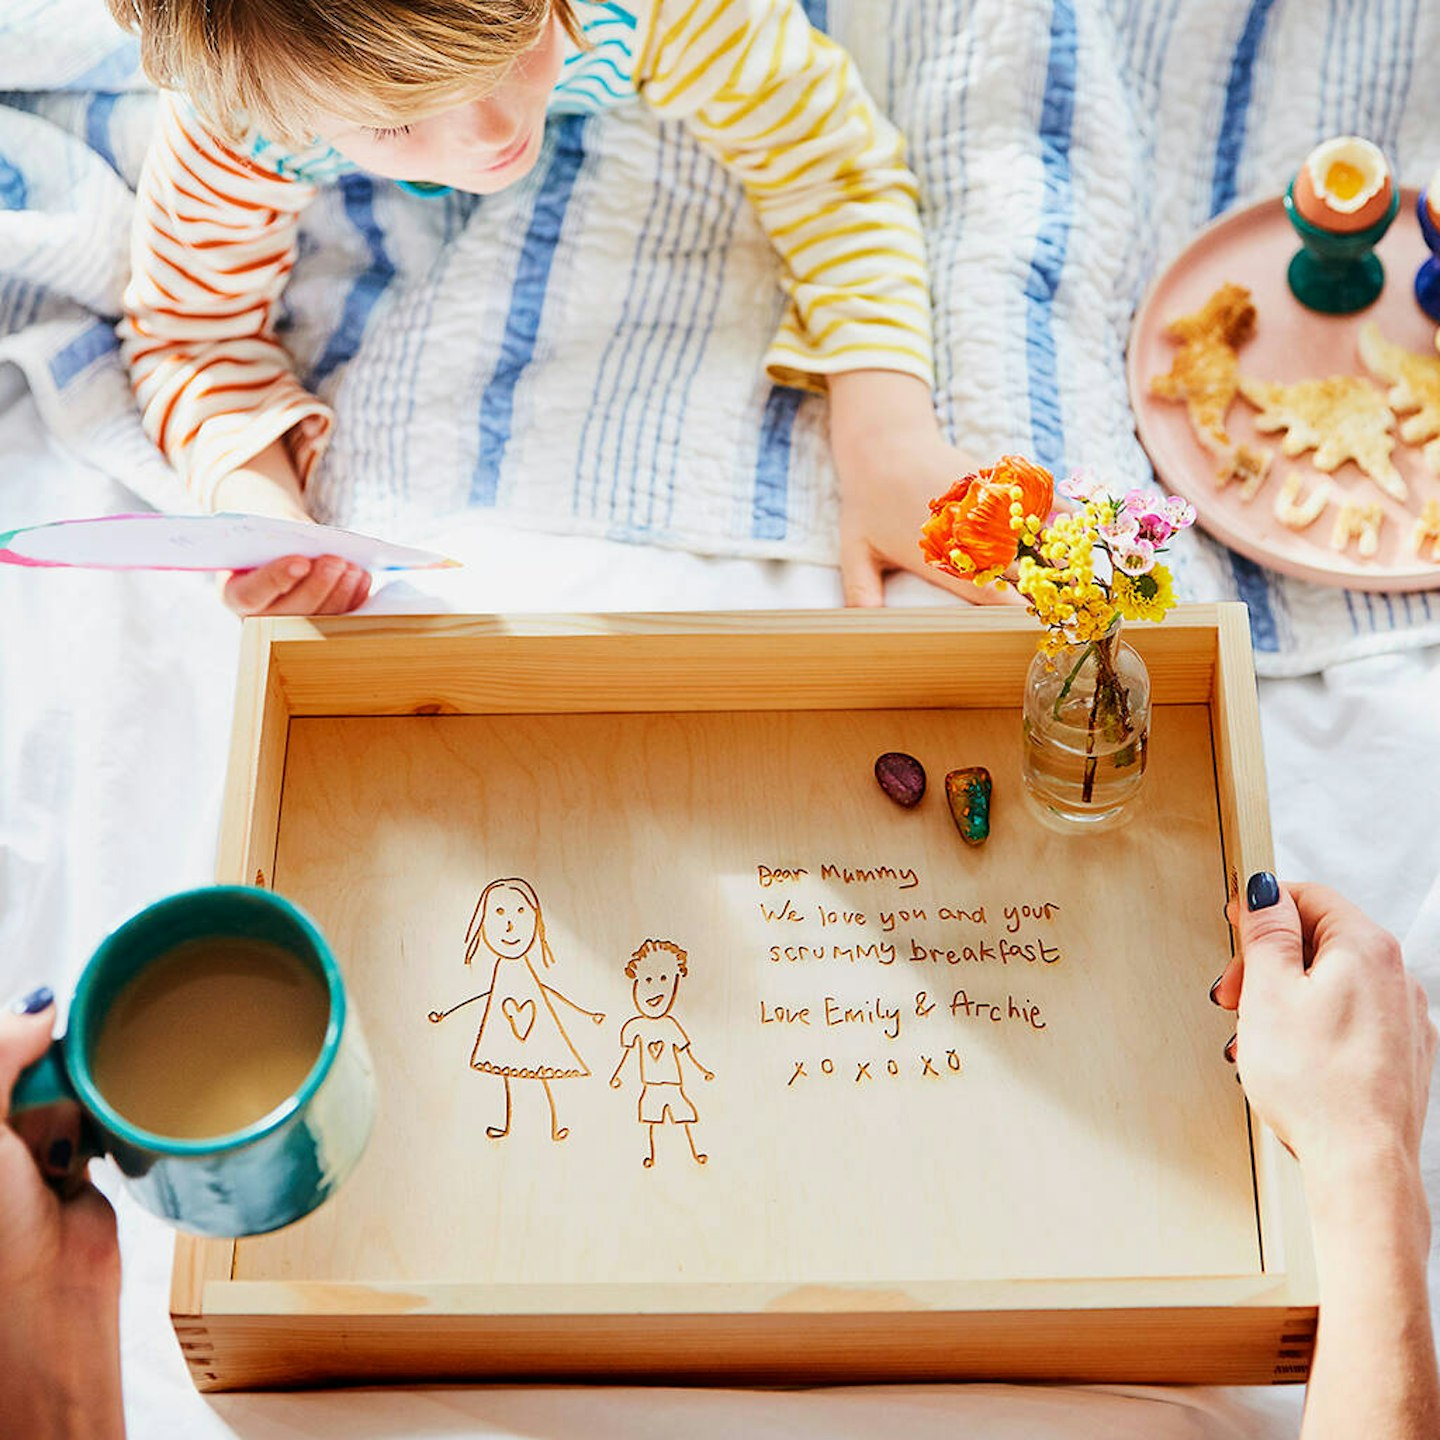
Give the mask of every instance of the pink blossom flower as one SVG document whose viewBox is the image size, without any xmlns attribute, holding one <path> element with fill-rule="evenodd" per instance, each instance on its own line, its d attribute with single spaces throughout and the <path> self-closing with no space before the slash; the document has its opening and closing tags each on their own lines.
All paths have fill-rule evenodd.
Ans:
<svg viewBox="0 0 1440 1440">
<path fill-rule="evenodd" d="M 1174 528 L 1163 514 L 1150 510 L 1138 516 L 1136 522 L 1140 536 L 1157 546 L 1162 545 L 1173 534 Z"/>
<path fill-rule="evenodd" d="M 1161 510 L 1175 531 L 1194 525 L 1197 511 L 1190 503 L 1181 497 L 1174 496 L 1165 498 Z"/>
<path fill-rule="evenodd" d="M 1061 481 L 1058 487 L 1061 493 L 1069 498 L 1082 503 L 1105 494 L 1105 486 L 1093 473 L 1085 469 L 1075 471 L 1068 479 Z"/>
<path fill-rule="evenodd" d="M 1137 538 L 1140 532 L 1140 523 L 1134 516 L 1123 514 L 1097 527 L 1097 535 L 1112 550 L 1126 547 Z"/>
<path fill-rule="evenodd" d="M 1112 551 L 1112 561 L 1116 569 L 1128 575 L 1135 576 L 1146 574 L 1155 566 L 1155 547 L 1149 540 L 1137 537 L 1129 543 Z"/>
<path fill-rule="evenodd" d="M 1162 546 L 1179 527 L 1172 518 L 1168 509 L 1169 502 L 1160 492 L 1132 489 L 1124 498 L 1120 511 L 1120 518 L 1134 522 L 1141 537 L 1157 546 Z"/>
</svg>

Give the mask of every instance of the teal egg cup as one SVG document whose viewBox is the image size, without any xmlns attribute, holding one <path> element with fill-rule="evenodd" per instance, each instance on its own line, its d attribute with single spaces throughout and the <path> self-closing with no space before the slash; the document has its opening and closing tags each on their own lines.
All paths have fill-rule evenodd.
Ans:
<svg viewBox="0 0 1440 1440">
<path fill-rule="evenodd" d="M 1400 199 L 1398 186 L 1393 187 L 1391 202 L 1384 216 L 1366 229 L 1344 234 L 1321 229 L 1304 218 L 1295 207 L 1293 179 L 1284 196 L 1285 214 L 1302 241 L 1302 248 L 1292 257 L 1287 274 L 1290 289 L 1303 306 L 1323 314 L 1351 314 L 1367 308 L 1380 296 L 1385 282 L 1384 267 L 1374 250 L 1398 214 Z"/>
</svg>

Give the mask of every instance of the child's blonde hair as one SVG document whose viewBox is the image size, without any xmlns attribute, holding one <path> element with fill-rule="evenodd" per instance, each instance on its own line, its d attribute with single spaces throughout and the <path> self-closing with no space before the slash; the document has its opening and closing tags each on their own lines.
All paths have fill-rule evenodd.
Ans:
<svg viewBox="0 0 1440 1440">
<path fill-rule="evenodd" d="M 303 143 L 313 137 L 312 116 L 323 111 L 341 115 L 350 122 L 384 128 L 480 95 L 500 82 L 511 65 L 540 39 L 552 13 L 577 44 L 581 36 L 570 0 L 106 0 L 120 25 L 139 31 L 144 70 L 157 85 L 186 92 L 207 120 L 233 139 L 254 128 L 283 143 Z"/>
</svg>

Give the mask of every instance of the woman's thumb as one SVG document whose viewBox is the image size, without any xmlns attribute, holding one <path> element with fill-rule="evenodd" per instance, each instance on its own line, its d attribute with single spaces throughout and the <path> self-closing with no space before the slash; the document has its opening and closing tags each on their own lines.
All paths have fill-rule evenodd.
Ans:
<svg viewBox="0 0 1440 1440">
<path fill-rule="evenodd" d="M 1260 871 L 1251 876 L 1248 882 L 1238 926 L 1247 986 L 1304 973 L 1302 929 L 1299 913 L 1292 897 L 1269 871 Z"/>
<path fill-rule="evenodd" d="M 53 995 L 48 987 L 40 987 L 16 1001 L 7 1011 L 0 1011 L 0 1120 L 8 1115 L 11 1093 L 22 1070 L 38 1061 L 49 1047 L 54 1020 Z"/>
</svg>

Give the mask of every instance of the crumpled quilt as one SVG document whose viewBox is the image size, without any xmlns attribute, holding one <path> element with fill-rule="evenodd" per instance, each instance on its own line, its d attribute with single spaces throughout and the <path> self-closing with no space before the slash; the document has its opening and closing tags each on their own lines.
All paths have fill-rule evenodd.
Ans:
<svg viewBox="0 0 1440 1440">
<path fill-rule="evenodd" d="M 837 511 L 823 400 L 768 385 L 760 361 L 780 307 L 775 258 L 739 191 L 684 133 L 637 104 L 598 116 L 553 119 L 542 159 L 527 181 L 497 196 L 424 199 L 358 174 L 325 193 L 312 209 L 286 304 L 285 335 L 301 373 L 339 412 L 336 440 L 313 486 L 319 517 L 398 538 L 427 539 L 462 512 L 556 533 L 586 534 L 721 555 L 835 562 Z M 1091 467 L 1140 484 L 1151 474 L 1133 432 L 1122 370 L 1128 321 L 1148 279 L 1215 212 L 1280 187 L 1319 136 L 1353 129 L 1380 142 L 1408 183 L 1422 183 L 1440 162 L 1440 92 L 1423 69 L 1440 44 L 1440 10 L 1422 0 L 1212 0 L 805 0 L 811 17 L 852 48 L 875 95 L 905 132 L 922 186 L 935 301 L 940 416 L 954 440 L 980 455 L 1020 448 L 1055 468 Z M 0 359 L 18 362 L 48 422 L 70 449 L 162 509 L 185 506 L 174 478 L 140 431 L 110 333 L 125 275 L 131 193 L 154 108 L 136 72 L 135 48 L 94 0 L 28 0 L 0 11 Z M 1300 674 L 1346 657 L 1440 640 L 1440 594 L 1380 597 L 1285 580 L 1198 536 L 1173 554 L 1184 597 L 1246 600 L 1261 673 Z"/>
</svg>

